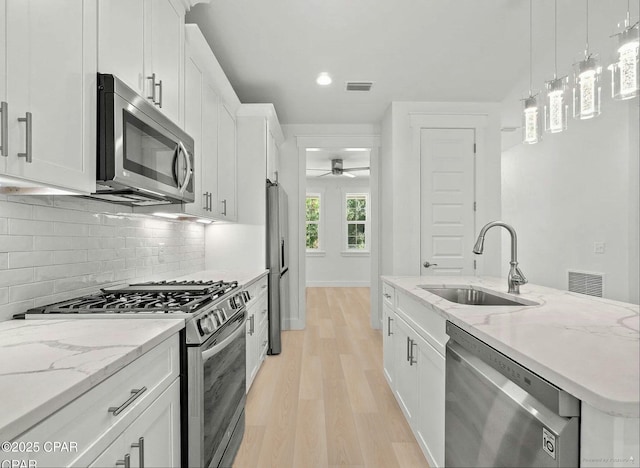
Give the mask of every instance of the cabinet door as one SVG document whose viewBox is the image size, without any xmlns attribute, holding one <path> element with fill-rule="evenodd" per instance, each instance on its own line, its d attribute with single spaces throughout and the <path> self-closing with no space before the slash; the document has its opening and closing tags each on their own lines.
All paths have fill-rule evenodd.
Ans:
<svg viewBox="0 0 640 468">
<path fill-rule="evenodd" d="M 383 368 L 385 376 L 393 391 L 395 385 L 394 381 L 395 375 L 394 369 L 395 367 L 395 363 L 393 341 L 393 336 L 395 328 L 394 312 L 385 304 L 383 304 L 383 325 L 382 329 L 383 337 Z"/>
<path fill-rule="evenodd" d="M 208 199 L 203 188 L 203 179 L 205 176 L 202 171 L 203 165 L 202 130 L 202 108 L 203 104 L 202 93 L 202 85 L 203 79 L 202 72 L 198 65 L 192 58 L 188 56 L 185 61 L 185 130 L 194 140 L 194 150 L 195 198 L 194 202 L 185 205 L 185 211 L 190 214 L 197 216 L 207 215 L 204 208 L 208 207 Z"/>
<path fill-rule="evenodd" d="M 218 160 L 218 206 L 221 217 L 228 220 L 236 220 L 236 133 L 235 120 L 233 116 L 224 104 L 219 105 Z"/>
<path fill-rule="evenodd" d="M 439 467 L 444 466 L 444 441 L 445 419 L 445 358 L 428 343 L 420 337 L 416 337 L 417 347 L 415 351 L 417 355 L 418 383 L 416 391 L 418 396 L 418 412 L 416 420 L 417 437 L 419 442 L 426 450 L 430 466 Z"/>
<path fill-rule="evenodd" d="M 147 97 L 145 90 L 148 81 L 143 74 L 144 68 L 144 40 L 145 23 L 144 0 L 99 0 L 98 72 L 115 75 L 140 95 Z"/>
<path fill-rule="evenodd" d="M 202 120 L 202 168 L 201 172 L 203 191 L 209 195 L 210 203 L 207 212 L 207 216 L 215 216 L 219 208 L 217 187 L 218 183 L 218 169 L 217 165 L 218 157 L 218 113 L 219 99 L 213 86 L 205 78 L 203 85 Z"/>
<path fill-rule="evenodd" d="M 176 379 L 167 390 L 156 399 L 125 431 L 125 448 L 131 457 L 131 468 L 138 468 L 142 466 L 150 468 L 180 467 L 180 444 L 181 440 L 180 425 L 180 380 Z"/>
<path fill-rule="evenodd" d="M 120 466 L 124 466 L 125 458 L 125 454 L 131 459 L 131 455 L 128 448 L 125 443 L 124 435 L 120 435 L 117 439 L 94 460 L 89 466 L 89 468 L 103 468 Z M 119 466 L 115 464 L 121 462 Z"/>
<path fill-rule="evenodd" d="M 22 178 L 88 193 L 95 190 L 96 72 L 97 5 L 96 0 L 85 1 L 81 0 L 7 0 L 6 40 L 7 44 L 7 100 L 9 104 L 9 137 L 8 173 Z M 17 153 L 26 153 L 31 145 L 29 157 L 19 157 Z M 32 121 L 21 121 L 28 118 Z"/>
<path fill-rule="evenodd" d="M 279 152 L 278 148 L 276 144 L 276 140 L 271 131 L 271 127 L 268 125 L 267 138 L 267 178 L 273 182 L 277 181 L 278 175 L 277 177 L 278 166 Z"/>
<path fill-rule="evenodd" d="M 256 344 L 256 335 L 252 323 L 252 317 L 254 317 L 253 311 L 247 311 L 248 317 L 246 324 L 246 391 L 248 392 L 253 381 L 253 379 L 257 365 L 256 352 L 257 347 Z"/>
<path fill-rule="evenodd" d="M 146 0 L 145 8 L 148 12 L 147 17 L 149 23 L 148 32 L 146 40 L 145 73 L 148 77 L 155 72 L 157 85 L 156 90 L 156 104 L 172 121 L 178 124 L 182 123 L 180 110 L 181 96 L 181 91 L 184 84 L 182 80 L 183 73 L 184 39 L 184 8 L 179 3 L 168 0 Z"/>
<path fill-rule="evenodd" d="M 417 398 L 417 366 L 411 363 L 409 359 L 412 350 L 412 346 L 414 335 L 407 324 L 395 314 L 395 327 L 393 336 L 395 361 L 395 390 L 396 396 L 408 422 L 413 427 L 416 418 Z M 413 346 L 413 354 L 415 357 L 415 346 Z"/>
</svg>

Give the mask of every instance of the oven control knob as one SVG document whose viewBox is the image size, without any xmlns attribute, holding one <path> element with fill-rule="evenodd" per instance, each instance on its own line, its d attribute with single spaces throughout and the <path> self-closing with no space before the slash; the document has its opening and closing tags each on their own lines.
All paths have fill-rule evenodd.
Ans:
<svg viewBox="0 0 640 468">
<path fill-rule="evenodd" d="M 208 334 L 213 332 L 216 328 L 213 321 L 211 316 L 209 315 L 206 316 L 200 320 L 200 327 L 204 333 Z"/>
</svg>

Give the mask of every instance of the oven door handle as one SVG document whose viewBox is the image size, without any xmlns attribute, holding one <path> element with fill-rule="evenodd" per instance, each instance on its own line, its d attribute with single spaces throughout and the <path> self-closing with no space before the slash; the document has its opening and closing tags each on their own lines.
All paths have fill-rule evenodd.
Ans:
<svg viewBox="0 0 640 468">
<path fill-rule="evenodd" d="M 230 335 L 219 343 L 218 343 L 211 348 L 203 352 L 202 353 L 202 361 L 205 362 L 206 361 L 220 352 L 231 342 L 236 339 L 239 335 L 243 335 L 245 331 L 246 316 L 238 326 L 238 328 Z"/>
</svg>

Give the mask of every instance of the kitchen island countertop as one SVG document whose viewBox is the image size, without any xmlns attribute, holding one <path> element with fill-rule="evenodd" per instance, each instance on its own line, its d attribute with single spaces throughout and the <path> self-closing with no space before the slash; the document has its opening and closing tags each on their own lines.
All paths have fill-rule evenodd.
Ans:
<svg viewBox="0 0 640 468">
<path fill-rule="evenodd" d="M 71 320 L 15 320 L 0 322 L 0 441 L 10 441 L 121 369 L 183 328 L 184 319 L 154 319 L 138 320 L 116 319 L 107 320 L 95 319 Z"/>
<path fill-rule="evenodd" d="M 421 303 L 552 383 L 603 412 L 618 416 L 639 418 L 640 414 L 640 318 L 638 305 L 609 300 L 530 284 L 523 285 L 519 296 L 507 294 L 506 279 L 489 277 L 441 277 L 433 276 L 411 277 L 383 276 L 382 280 L 410 295 Z M 440 287 L 470 285 L 496 291 L 499 295 L 532 301 L 538 304 L 529 306 L 475 306 L 452 303 L 419 287 L 420 284 Z"/>
</svg>

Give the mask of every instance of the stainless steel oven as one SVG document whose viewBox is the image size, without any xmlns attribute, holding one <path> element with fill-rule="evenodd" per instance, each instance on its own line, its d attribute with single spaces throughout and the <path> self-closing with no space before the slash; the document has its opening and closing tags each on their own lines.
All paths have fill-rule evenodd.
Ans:
<svg viewBox="0 0 640 468">
<path fill-rule="evenodd" d="M 91 196 L 112 202 L 134 205 L 153 205 L 194 201 L 194 140 L 146 100 L 113 75 L 98 74 L 98 123 L 97 192 Z"/>
<path fill-rule="evenodd" d="M 246 335 L 245 331 L 246 313 L 243 308 L 234 319 L 230 320 L 204 343 L 188 347 L 188 366 L 189 396 L 188 401 L 189 423 L 189 467 L 230 467 L 242 439 L 244 431 L 244 409 L 246 397 Z"/>
</svg>

